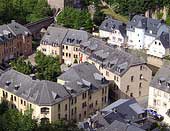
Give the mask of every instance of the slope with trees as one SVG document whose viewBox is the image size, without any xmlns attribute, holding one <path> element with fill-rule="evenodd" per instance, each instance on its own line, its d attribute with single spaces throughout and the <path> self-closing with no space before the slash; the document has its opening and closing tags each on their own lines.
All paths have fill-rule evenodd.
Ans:
<svg viewBox="0 0 170 131">
<path fill-rule="evenodd" d="M 33 22 L 35 21 L 51 15 L 52 15 L 52 12 L 49 5 L 48 6 L 47 0 L 0 0 L 0 24 L 10 23 L 9 22 L 13 19 L 22 24 L 25 24 L 29 22 Z"/>
<path fill-rule="evenodd" d="M 64 9 L 57 17 L 57 23 L 64 26 L 65 27 L 77 29 L 79 29 L 83 27 L 85 30 L 89 31 L 91 30 L 93 26 L 93 21 L 92 23 L 91 17 L 87 10 L 80 10 L 72 8 L 67 7 L 67 8 Z"/>
</svg>

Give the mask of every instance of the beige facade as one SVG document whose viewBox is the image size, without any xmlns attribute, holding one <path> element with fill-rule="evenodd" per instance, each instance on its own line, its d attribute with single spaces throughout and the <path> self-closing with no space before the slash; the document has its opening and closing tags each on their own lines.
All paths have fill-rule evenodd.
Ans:
<svg viewBox="0 0 170 131">
<path fill-rule="evenodd" d="M 95 92 L 91 93 L 89 90 L 81 93 L 81 94 L 74 97 L 70 98 L 70 111 L 69 116 L 70 114 L 70 120 L 74 120 L 81 121 L 85 119 L 83 118 L 86 118 L 91 114 L 97 111 L 98 110 L 102 109 L 103 107 L 107 106 L 108 102 L 108 86 L 106 86 L 106 87 L 99 90 Z M 64 85 L 65 83 L 66 82 L 58 78 L 58 83 Z"/>
<path fill-rule="evenodd" d="M 149 90 L 149 94 L 148 107 L 152 109 L 157 111 L 157 112 L 163 116 L 164 116 L 164 118 L 163 122 L 168 123 L 166 124 L 170 125 L 170 115 L 169 117 L 167 113 L 170 108 L 170 95 L 169 93 L 159 89 L 155 88 L 151 86 L 150 86 Z"/>
<path fill-rule="evenodd" d="M 118 99 L 123 98 L 133 97 L 137 99 L 140 99 L 148 96 L 149 86 L 150 80 L 151 82 L 152 72 L 149 67 L 145 64 L 138 65 L 132 66 L 121 76 L 117 74 L 112 72 L 108 69 L 106 68 L 102 68 L 99 63 L 98 63 L 94 60 L 88 58 L 88 55 L 81 52 L 80 55 L 80 59 L 82 62 L 87 61 L 90 63 L 95 65 L 98 70 L 102 73 L 107 80 L 114 81 L 113 90 L 114 93 L 112 94 L 114 99 Z"/>
<path fill-rule="evenodd" d="M 54 8 L 59 9 L 57 8 L 61 9 L 67 6 L 72 7 L 74 2 L 74 0 L 48 0 L 48 4 L 52 7 L 50 8 Z"/>
</svg>

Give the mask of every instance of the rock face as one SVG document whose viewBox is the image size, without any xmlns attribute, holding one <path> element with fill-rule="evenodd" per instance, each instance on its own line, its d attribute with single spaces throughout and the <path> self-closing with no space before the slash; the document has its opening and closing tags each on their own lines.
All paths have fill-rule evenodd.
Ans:
<svg viewBox="0 0 170 131">
<path fill-rule="evenodd" d="M 170 9 L 164 6 L 163 8 L 158 8 L 155 10 L 150 9 L 145 12 L 145 16 L 147 17 L 151 17 L 156 19 L 160 19 L 161 16 L 161 20 L 162 19 L 166 20 L 167 16 L 169 12 L 168 13 L 169 10 Z"/>
</svg>

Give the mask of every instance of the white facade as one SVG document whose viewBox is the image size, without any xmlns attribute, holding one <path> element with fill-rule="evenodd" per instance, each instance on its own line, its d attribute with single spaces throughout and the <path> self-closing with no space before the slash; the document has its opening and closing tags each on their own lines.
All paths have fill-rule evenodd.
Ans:
<svg viewBox="0 0 170 131">
<path fill-rule="evenodd" d="M 108 38 L 108 41 L 107 42 L 112 45 L 116 45 L 120 47 L 121 46 L 125 43 L 125 38 L 124 38 L 119 30 L 116 29 L 111 32 L 108 32 L 103 30 L 99 30 L 99 36 L 102 38 Z"/>
<path fill-rule="evenodd" d="M 145 29 L 134 27 L 136 29 L 132 30 L 127 30 L 128 44 L 129 48 L 138 49 L 148 49 L 149 47 L 155 40 L 156 39 L 160 36 L 162 32 L 168 32 L 168 27 L 167 29 L 166 25 L 161 25 L 163 26 L 160 26 L 158 30 L 157 35 L 153 35 L 153 33 L 151 29 L 148 33 L 148 35 L 145 31 Z M 157 28 L 156 26 L 155 28 Z"/>
<path fill-rule="evenodd" d="M 162 58 L 165 56 L 166 50 L 162 44 L 160 40 L 156 40 L 152 42 L 153 43 L 148 46 L 147 54 L 152 55 L 157 57 Z"/>
<path fill-rule="evenodd" d="M 162 90 L 160 90 L 156 88 L 150 87 L 149 90 L 149 94 L 148 107 L 153 109 L 157 111 L 157 112 L 163 116 L 164 116 L 164 118 L 163 122 L 168 123 L 166 124 L 170 125 L 170 118 L 167 114 L 167 112 L 170 108 L 170 94 Z"/>
</svg>

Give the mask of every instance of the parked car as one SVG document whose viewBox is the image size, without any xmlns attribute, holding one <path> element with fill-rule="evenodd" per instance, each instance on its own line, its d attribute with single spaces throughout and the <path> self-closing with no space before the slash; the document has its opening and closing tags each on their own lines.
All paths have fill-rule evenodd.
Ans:
<svg viewBox="0 0 170 131">
<path fill-rule="evenodd" d="M 145 109 L 146 113 L 150 116 L 151 116 L 155 119 L 161 121 L 165 118 L 161 115 L 157 113 L 158 112 L 153 110 L 153 109 Z"/>
</svg>

